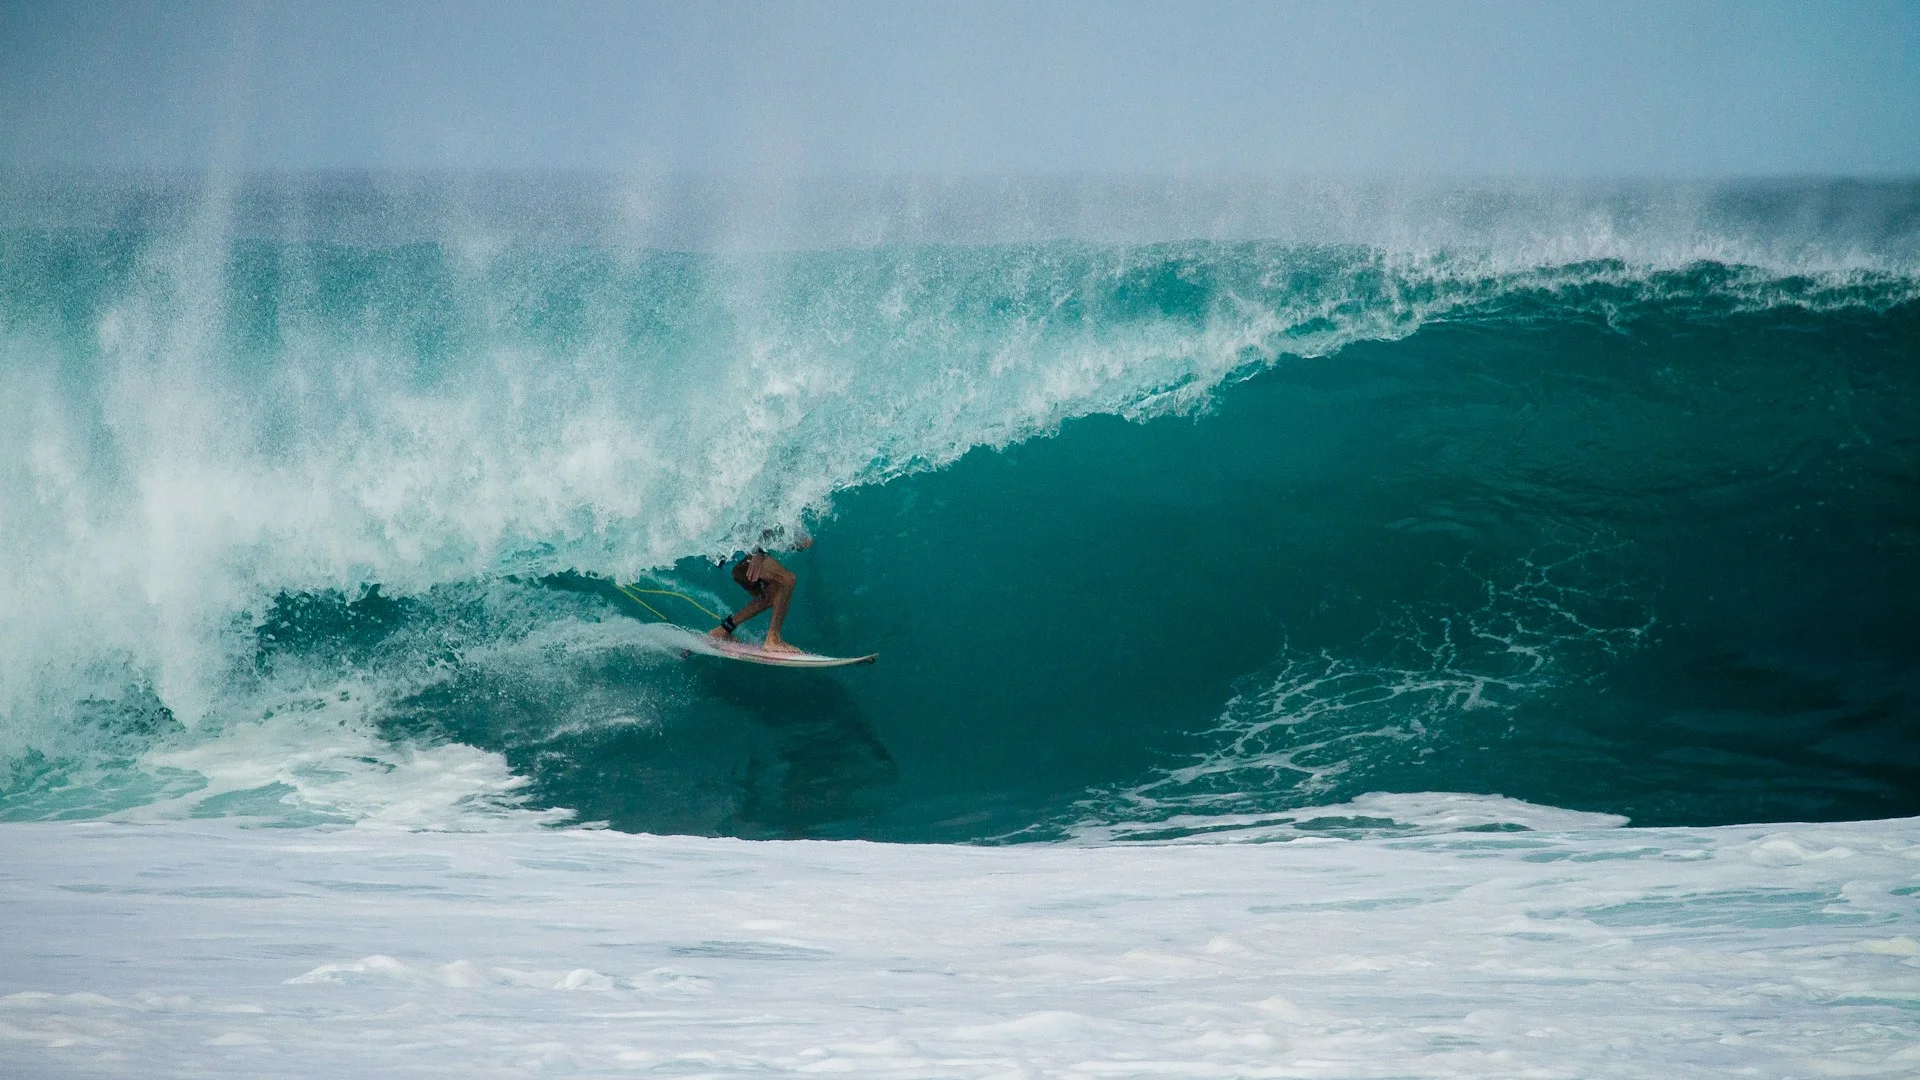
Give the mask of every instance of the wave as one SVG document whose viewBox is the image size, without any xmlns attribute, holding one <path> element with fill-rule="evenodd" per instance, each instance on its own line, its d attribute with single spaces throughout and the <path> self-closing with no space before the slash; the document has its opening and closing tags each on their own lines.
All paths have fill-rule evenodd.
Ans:
<svg viewBox="0 0 1920 1080">
<path fill-rule="evenodd" d="M 539 186 L 264 186 L 207 206 L 151 181 L 53 205 L 44 182 L 0 237 L 0 362 L 11 390 L 0 410 L 0 553 L 17 572 L 0 585 L 0 741 L 9 816 L 245 812 L 307 820 L 590 821 L 681 831 L 967 837 L 1104 828 L 1151 801 L 1150 819 L 1243 813 L 1418 782 L 1394 758 L 1349 743 L 1464 739 L 1461 721 L 1622 677 L 1591 648 L 1656 654 L 1654 626 L 1703 637 L 1725 614 L 1674 619 L 1670 557 L 1729 513 L 1752 529 L 1780 525 L 1779 497 L 1832 505 L 1817 525 L 1844 556 L 1906 581 L 1914 302 L 1914 197 L 1905 187 L 1598 192 L 1313 189 L 1295 205 L 1266 190 L 1222 234 L 1262 227 L 1270 238 L 1143 241 L 1099 237 L 1097 209 L 1133 207 L 1112 230 L 1147 236 L 1233 204 L 1230 185 L 1196 202 L 1116 187 L 1063 196 L 894 191 L 885 213 L 843 196 L 810 250 L 745 250 L 714 210 L 640 215 L 701 250 L 660 250 L 615 223 L 632 187 L 544 200 Z M 872 679 L 758 685 L 679 662 L 602 583 L 651 575 L 720 606 L 731 588 L 705 561 L 806 522 L 821 536 L 795 632 L 888 653 Z M 1849 718 L 1902 670 L 1876 637 L 1846 678 L 1824 657 L 1807 677 Z M 1814 814 L 1885 808 L 1889 781 L 1840 763 L 1807 783 Z M 1503 792 L 1640 817 L 1650 787 L 1612 771 L 1612 788 Z M 1293 559 L 1250 626 L 1199 634 L 1262 567 Z M 1698 822 L 1783 812 L 1780 800 L 1712 796 L 1651 814 Z M 1543 579 L 1543 544 L 1627 553 L 1569 583 Z M 1549 585 L 1609 599 L 1565 634 L 1544 614 Z M 1338 580 L 1355 610 L 1337 629 L 1307 616 Z M 1373 565 L 1338 550 L 1370 528 L 1395 539 Z M 1113 656 L 1174 656 L 1146 678 L 1114 678 Z M 1502 791 L 1502 769 L 1456 771 L 1462 789 Z M 1059 639 L 1126 626 L 1133 644 Z M 992 745 L 963 746 L 987 713 Z M 1829 553 L 1812 578 L 1846 577 Z"/>
</svg>

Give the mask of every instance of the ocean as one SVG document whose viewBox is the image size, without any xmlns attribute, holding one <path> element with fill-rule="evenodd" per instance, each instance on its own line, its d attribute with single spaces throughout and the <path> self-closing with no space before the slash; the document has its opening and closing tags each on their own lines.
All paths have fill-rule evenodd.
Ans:
<svg viewBox="0 0 1920 1080">
<path fill-rule="evenodd" d="M 1137 837 L 1236 827 L 1370 792 L 1480 792 L 1666 826 L 1891 817 L 1920 813 L 1920 187 L 1899 184 L 1406 191 L 1254 190 L 1287 215 L 1225 226 L 1162 190 L 1084 194 L 1113 224 L 1082 226 L 1065 181 L 1035 192 L 865 190 L 771 235 L 793 247 L 745 247 L 719 190 L 684 182 L 645 194 L 607 178 L 347 176 L 26 183 L 0 245 L 0 360 L 7 378 L 0 814 L 8 821 L 181 814 L 346 822 L 428 802 L 430 816 L 525 812 L 639 832 L 956 841 Z M 788 636 L 816 652 L 882 655 L 872 669 L 809 674 L 686 660 L 646 625 L 667 618 L 701 630 L 745 599 L 717 563 L 775 526 L 812 529 Z M 633 583 L 686 594 L 646 609 L 612 587 Z M 1157 237 L 1201 223 L 1225 238 Z"/>
<path fill-rule="evenodd" d="M 124 1057 L 180 993 L 297 1022 L 321 995 L 380 987 L 578 990 L 695 1010 L 701 980 L 774 980 L 800 996 L 685 1022 L 732 1051 L 572 1047 L 540 1068 L 789 1072 L 857 1060 L 882 1075 L 1054 1075 L 1165 1042 L 1159 1027 L 1105 1028 L 1118 1004 L 1030 997 L 895 1046 L 831 1010 L 793 1029 L 826 1049 L 732 1043 L 701 1024 L 795 1007 L 829 955 L 852 985 L 881 967 L 761 911 L 739 933 L 685 928 L 622 961 L 484 956 L 501 939 L 422 903 L 583 903 L 638 873 L 661 910 L 737 903 L 727 873 L 766 889 L 913 891 L 975 858 L 1021 927 L 946 1003 L 1008 980 L 1174 978 L 1278 929 L 1199 930 L 1208 920 L 1313 919 L 1326 956 L 1261 961 L 1259 980 L 1436 965 L 1481 1019 L 1377 1044 L 1343 1019 L 1366 994 L 1206 984 L 1319 1041 L 1220 1034 L 1179 1059 L 1352 1075 L 1639 1075 L 1605 1049 L 1647 1018 L 1560 1032 L 1572 1057 L 1507 1057 L 1526 1027 L 1627 1001 L 1553 989 L 1513 1020 L 1483 954 L 1401 941 L 1372 969 L 1362 945 L 1406 908 L 1506 933 L 1512 976 L 1621 992 L 1585 950 L 1645 945 L 1634 965 L 1736 945 L 1804 1008 L 1801 1045 L 1898 1072 L 1914 999 L 1913 820 L 1920 812 L 1920 183 L 1819 181 L 1523 184 L 1208 178 L 746 183 L 679 176 L 338 174 L 12 176 L 0 214 L 0 819 L 15 862 L 9 904 L 46 932 L 16 941 L 0 995 L 21 1062 L 67 1076 L 69 1044 Z M 678 634 L 744 602 L 727 565 L 770 528 L 811 533 L 785 636 L 821 654 L 880 654 L 872 667 L 790 672 L 683 655 Z M 1771 1008 L 1718 983 L 1647 1057 L 1789 1075 L 1800 1066 L 1749 1040 Z M 248 956 L 272 1003 L 162 945 L 170 904 L 223 924 L 285 909 Z M 1172 919 L 1153 958 L 1130 921 L 1041 953 L 1058 880 L 1114 888 Z M 305 1039 L 207 1028 L 163 1057 L 181 1070 L 309 1074 L 317 1059 L 246 1056 Z M 173 955 L 128 974 L 106 953 L 63 965 L 69 902 Z M 924 922 L 860 907 L 906 953 L 973 918 L 938 889 Z M 1216 912 L 1174 883 L 1189 872 L 1243 899 L 1279 887 L 1285 904 Z M 685 894 L 658 891 L 678 858 L 712 870 Z M 372 944 L 329 922 L 334 901 L 363 906 Z M 470 1071 L 480 1051 L 448 1034 L 431 1060 Z M 1818 945 L 1832 985 L 1784 975 Z M 1316 873 L 1361 883 L 1315 908 Z M 1496 879 L 1508 890 L 1477 908 L 1443 906 Z M 550 951 L 601 949 L 551 924 Z M 309 932 L 336 937 L 280 955 L 272 941 Z M 511 861 L 534 877 L 460 883 Z M 1001 1047 L 977 1061 L 939 1039 Z M 305 863 L 356 850 L 359 870 Z"/>
</svg>

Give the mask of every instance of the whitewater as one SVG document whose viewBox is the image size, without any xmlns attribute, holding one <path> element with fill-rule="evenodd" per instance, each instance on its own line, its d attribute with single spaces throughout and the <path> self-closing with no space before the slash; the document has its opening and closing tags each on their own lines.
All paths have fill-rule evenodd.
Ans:
<svg viewBox="0 0 1920 1080">
<path fill-rule="evenodd" d="M 0 208 L 0 878 L 0 1070 L 12 1075 L 728 1074 L 1386 1076 L 1908 1075 L 1920 981 L 1920 516 L 1920 189 L 1909 183 L 1479 184 L 1097 179 L 747 185 L 666 176 L 11 175 Z M 681 654 L 677 633 L 741 602 L 724 562 L 774 527 L 813 533 L 787 637 L 820 653 L 881 653 L 871 669 L 774 673 Z"/>
<path fill-rule="evenodd" d="M 8 826 L 1 894 L 10 925 L 36 928 L 2 944 L 8 992 L 0 996 L 0 1050 L 14 1076 L 672 1075 L 1463 1077 L 1906 1076 L 1920 1063 L 1911 1014 L 1920 997 L 1920 831 L 1913 822 L 1643 830 L 1560 813 L 1548 831 L 1258 845 L 977 847 L 651 837 L 573 830 L 540 834 L 242 830 L 216 824 Z M 1426 818 L 1472 820 L 1485 812 L 1464 799 L 1429 801 Z"/>
</svg>

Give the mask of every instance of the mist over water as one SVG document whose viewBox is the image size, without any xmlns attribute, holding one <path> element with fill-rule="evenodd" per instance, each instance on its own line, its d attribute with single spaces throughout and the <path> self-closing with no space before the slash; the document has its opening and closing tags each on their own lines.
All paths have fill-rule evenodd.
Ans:
<svg viewBox="0 0 1920 1080">
<path fill-rule="evenodd" d="M 931 839 L 1116 839 L 1416 827 L 1427 792 L 1470 792 L 1655 824 L 1879 817 L 1919 812 L 1919 519 L 1920 187 L 1904 183 L 1414 185 L 1232 179 L 742 183 L 575 175 L 54 176 L 13 177 L 0 226 L 0 557 L 0 816 L 199 815 L 483 828 L 577 820 L 642 831 Z M 815 532 L 787 636 L 821 653 L 881 652 L 878 666 L 839 673 L 770 672 L 679 655 L 673 636 L 610 584 L 645 579 L 722 611 L 739 600 L 718 559 L 777 524 Z"/>
</svg>

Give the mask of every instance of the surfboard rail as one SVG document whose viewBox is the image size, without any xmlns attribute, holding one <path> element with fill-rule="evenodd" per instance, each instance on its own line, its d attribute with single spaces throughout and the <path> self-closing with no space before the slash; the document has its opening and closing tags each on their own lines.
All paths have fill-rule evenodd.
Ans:
<svg viewBox="0 0 1920 1080">
<path fill-rule="evenodd" d="M 827 668 L 871 664 L 877 661 L 878 653 L 855 657 L 835 657 L 803 652 L 797 653 L 770 652 L 758 646 L 745 643 L 722 643 L 714 645 L 713 654 L 733 659 L 770 666 L 797 668 Z"/>
<path fill-rule="evenodd" d="M 722 641 L 687 629 L 688 640 L 682 651 L 683 656 L 698 654 L 770 666 L 792 668 L 830 668 L 871 664 L 877 661 L 878 653 L 852 657 L 837 657 L 805 652 L 791 653 L 767 651 L 757 643 L 742 641 Z"/>
</svg>

